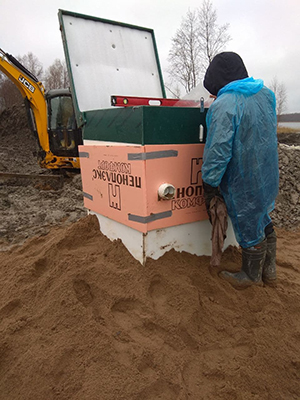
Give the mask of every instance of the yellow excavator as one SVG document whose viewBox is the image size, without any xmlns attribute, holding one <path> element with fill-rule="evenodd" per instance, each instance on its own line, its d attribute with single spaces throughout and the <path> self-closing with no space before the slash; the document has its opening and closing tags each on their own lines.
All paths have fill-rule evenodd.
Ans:
<svg viewBox="0 0 300 400">
<path fill-rule="evenodd" d="M 78 145 L 82 144 L 82 134 L 81 129 L 77 127 L 74 111 L 71 93 L 68 89 L 57 89 L 46 91 L 42 83 L 15 58 L 9 54 L 0 49 L 0 71 L 4 73 L 16 86 L 23 96 L 29 116 L 29 121 L 38 142 L 39 147 L 38 156 L 38 161 L 41 167 L 54 170 L 67 169 L 75 170 L 80 168 L 78 152 Z"/>
</svg>

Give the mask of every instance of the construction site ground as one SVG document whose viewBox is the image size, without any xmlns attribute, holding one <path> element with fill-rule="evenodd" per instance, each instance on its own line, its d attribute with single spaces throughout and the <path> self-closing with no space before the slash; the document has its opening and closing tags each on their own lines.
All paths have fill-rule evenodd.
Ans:
<svg viewBox="0 0 300 400">
<path fill-rule="evenodd" d="M 289 142 L 279 148 L 281 171 L 280 193 L 273 216 L 278 236 L 277 268 L 278 276 L 277 287 L 253 287 L 238 291 L 219 278 L 218 271 L 209 267 L 209 258 L 171 251 L 156 261 L 149 259 L 144 267 L 134 260 L 120 241 L 112 242 L 100 233 L 97 217 L 88 214 L 83 205 L 80 175 L 66 175 L 63 186 L 55 189 L 46 183 L 31 181 L 24 183 L 0 181 L 0 400 L 177 400 L 258 399 L 287 400 L 300 398 L 300 262 L 299 169 L 299 149 Z M 50 172 L 40 170 L 34 155 L 35 142 L 28 127 L 24 108 L 14 107 L 0 114 L 0 173 L 45 174 Z M 239 270 L 241 263 L 240 249 L 230 247 L 223 255 L 220 269 Z"/>
</svg>

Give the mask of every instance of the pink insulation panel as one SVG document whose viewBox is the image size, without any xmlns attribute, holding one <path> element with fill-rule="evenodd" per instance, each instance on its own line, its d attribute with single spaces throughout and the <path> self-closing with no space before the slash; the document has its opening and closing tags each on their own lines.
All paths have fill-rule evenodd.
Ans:
<svg viewBox="0 0 300 400">
<path fill-rule="evenodd" d="M 85 207 L 104 216 L 144 233 L 150 231 L 207 219 L 207 215 L 204 202 L 202 185 L 201 170 L 204 144 L 164 145 L 149 145 L 141 146 L 116 144 L 112 145 L 101 144 L 92 146 L 88 145 L 80 146 L 80 158 Z M 158 195 L 159 186 L 166 183 L 173 185 L 175 190 L 174 198 L 167 200 L 160 199 Z"/>
</svg>

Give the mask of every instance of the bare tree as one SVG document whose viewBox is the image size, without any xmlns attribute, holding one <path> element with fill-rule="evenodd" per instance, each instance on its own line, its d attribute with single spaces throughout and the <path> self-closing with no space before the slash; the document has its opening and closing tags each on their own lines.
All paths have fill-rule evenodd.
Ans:
<svg viewBox="0 0 300 400">
<path fill-rule="evenodd" d="M 229 23 L 218 27 L 217 22 L 217 13 L 212 4 L 211 0 L 204 0 L 201 7 L 193 11 L 189 10 L 186 16 L 182 20 L 181 25 L 172 39 L 172 44 L 168 59 L 171 64 L 168 71 L 172 82 L 176 81 L 183 85 L 187 93 L 199 83 L 200 79 L 214 56 L 221 51 L 229 40 L 231 40 L 229 33 L 228 35 Z"/>
<path fill-rule="evenodd" d="M 45 86 L 47 90 L 52 89 L 64 88 L 68 88 L 69 86 L 69 81 L 68 74 L 65 62 L 60 60 L 61 59 L 56 59 L 52 65 L 47 69 L 45 76 Z"/>
<path fill-rule="evenodd" d="M 269 88 L 274 92 L 276 99 L 276 111 L 278 122 L 280 119 L 281 115 L 285 109 L 287 101 L 287 91 L 285 86 L 284 83 L 278 81 L 277 77 L 275 76 L 272 80 L 270 85 Z"/>
<path fill-rule="evenodd" d="M 200 53 L 199 42 L 197 38 L 197 15 L 195 11 L 188 11 L 187 15 L 182 21 L 180 29 L 178 29 L 175 35 L 172 39 L 172 47 L 169 53 L 169 60 L 171 64 L 170 73 L 173 79 L 178 80 L 184 87 L 187 93 L 194 87 L 195 87 L 199 78 L 200 68 Z"/>
<path fill-rule="evenodd" d="M 19 56 L 17 57 L 19 62 L 40 81 L 43 79 L 43 66 L 41 62 L 39 60 L 32 52 L 28 52 L 27 54 L 21 57 Z"/>
<path fill-rule="evenodd" d="M 219 53 L 231 39 L 231 38 L 228 32 L 229 28 L 229 22 L 221 26 L 218 26 L 217 21 L 217 11 L 213 7 L 213 3 L 209 0 L 204 0 L 202 6 L 198 11 L 198 28 L 197 35 L 198 37 L 202 61 L 202 72 L 205 71 L 215 55 Z"/>
</svg>

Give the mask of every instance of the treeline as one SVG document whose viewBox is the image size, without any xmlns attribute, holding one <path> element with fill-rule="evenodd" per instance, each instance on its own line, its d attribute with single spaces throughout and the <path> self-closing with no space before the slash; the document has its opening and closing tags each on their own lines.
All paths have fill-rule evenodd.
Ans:
<svg viewBox="0 0 300 400">
<path fill-rule="evenodd" d="M 42 82 L 46 90 L 62 88 L 69 88 L 69 81 L 68 74 L 65 62 L 58 59 L 55 60 L 52 65 L 44 71 L 43 65 L 35 55 L 30 51 L 27 55 L 15 57 L 17 60 L 40 81 Z M 0 72 L 0 113 L 6 108 L 10 107 L 15 104 L 23 102 L 23 99 L 17 87 L 4 73 Z"/>
<path fill-rule="evenodd" d="M 281 114 L 279 120 L 279 122 L 300 122 L 300 113 L 293 113 L 289 114 Z"/>
</svg>

